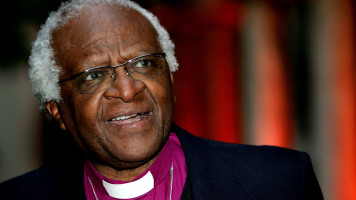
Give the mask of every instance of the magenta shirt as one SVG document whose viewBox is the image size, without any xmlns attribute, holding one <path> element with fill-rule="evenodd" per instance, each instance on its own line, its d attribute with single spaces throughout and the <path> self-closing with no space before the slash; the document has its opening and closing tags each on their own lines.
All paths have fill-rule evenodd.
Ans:
<svg viewBox="0 0 356 200">
<path fill-rule="evenodd" d="M 184 186 L 187 173 L 187 168 L 183 151 L 179 140 L 175 133 L 171 133 L 166 144 L 153 164 L 143 173 L 131 181 L 118 181 L 107 178 L 100 174 L 92 165 L 89 160 L 86 160 L 84 166 L 84 185 L 86 198 L 91 200 L 96 198 L 100 200 L 128 199 L 133 200 L 150 200 L 165 199 L 169 200 L 171 195 L 171 200 L 179 200 Z M 122 184 L 119 186 L 122 190 L 124 185 L 134 185 L 136 186 L 143 182 L 150 182 L 152 177 L 153 177 L 152 187 L 146 187 L 147 192 L 145 192 L 145 188 L 143 188 L 144 193 L 137 193 L 141 195 L 133 194 L 140 190 L 138 188 L 132 195 L 128 192 L 127 196 L 138 196 L 131 198 L 119 198 L 111 197 L 104 185 L 104 181 L 110 184 L 116 184 Z"/>
</svg>

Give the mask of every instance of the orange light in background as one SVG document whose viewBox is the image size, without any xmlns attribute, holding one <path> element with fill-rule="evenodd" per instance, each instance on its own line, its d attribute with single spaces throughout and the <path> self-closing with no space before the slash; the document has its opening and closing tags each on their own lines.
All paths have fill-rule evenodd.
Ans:
<svg viewBox="0 0 356 200">
<path fill-rule="evenodd" d="M 356 73 L 355 66 L 356 62 L 355 35 L 355 25 L 353 9 L 354 4 L 352 1 L 344 0 L 340 0 L 338 1 L 333 1 L 333 13 L 334 17 L 332 34 L 334 34 L 331 42 L 332 48 L 332 53 L 334 58 L 332 63 L 333 69 L 333 83 L 333 87 L 332 89 L 334 94 L 333 99 L 334 132 L 335 150 L 336 151 L 335 166 L 336 170 L 334 175 L 336 190 L 336 199 L 348 200 L 352 200 L 356 199 Z"/>
<path fill-rule="evenodd" d="M 288 84 L 286 68 L 281 50 L 278 39 L 278 32 L 279 28 L 277 22 L 278 18 L 272 8 L 266 4 L 261 3 L 257 9 L 257 29 L 255 35 L 254 47 L 255 69 L 255 86 L 254 90 L 255 94 L 254 132 L 255 136 L 254 143 L 260 145 L 272 145 L 286 147 L 292 147 L 293 140 L 292 133 L 292 126 L 291 122 L 293 117 L 291 110 L 290 100 L 288 96 Z"/>
</svg>

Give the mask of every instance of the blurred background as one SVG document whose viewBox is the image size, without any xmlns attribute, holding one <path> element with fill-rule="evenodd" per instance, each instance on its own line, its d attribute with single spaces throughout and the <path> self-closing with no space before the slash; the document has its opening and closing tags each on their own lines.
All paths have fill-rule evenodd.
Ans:
<svg viewBox="0 0 356 200">
<path fill-rule="evenodd" d="M 196 135 L 220 141 L 261 145 L 273 145 L 296 149 L 308 152 L 312 159 L 316 173 L 326 199 L 356 199 L 356 28 L 355 0 L 174 0 L 136 0 L 144 7 L 155 13 L 169 32 L 176 45 L 176 54 L 181 68 L 175 73 L 176 105 L 174 122 Z M 28 65 L 27 61 L 32 43 L 39 28 L 45 21 L 50 11 L 55 10 L 61 4 L 60 0 L 14 0 L 1 7 L 1 43 L 2 47 L 0 65 L 0 182 L 37 168 L 41 165 L 72 153 L 70 147 L 75 145 L 67 141 L 68 135 L 60 131 L 54 123 L 46 121 L 39 113 L 37 100 L 33 97 L 27 74 Z"/>
</svg>

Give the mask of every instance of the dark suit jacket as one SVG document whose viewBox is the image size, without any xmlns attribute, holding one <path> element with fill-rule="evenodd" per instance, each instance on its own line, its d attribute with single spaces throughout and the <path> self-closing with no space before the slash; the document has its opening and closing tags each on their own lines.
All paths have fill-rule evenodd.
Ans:
<svg viewBox="0 0 356 200">
<path fill-rule="evenodd" d="M 199 200 L 216 199 L 241 199 L 245 200 L 250 199 L 312 199 L 314 200 L 323 199 L 321 191 L 316 178 L 309 158 L 307 154 L 297 151 L 275 147 L 265 146 L 255 146 L 236 144 L 230 144 L 203 139 L 190 134 L 173 124 L 172 131 L 178 135 L 184 151 L 188 168 L 189 186 L 185 188 L 184 197 L 181 199 L 189 199 L 190 194 L 193 199 Z M 0 199 L 85 199 L 83 185 L 83 160 L 79 159 L 76 163 L 71 163 L 71 166 L 52 164 L 0 184 Z"/>
</svg>

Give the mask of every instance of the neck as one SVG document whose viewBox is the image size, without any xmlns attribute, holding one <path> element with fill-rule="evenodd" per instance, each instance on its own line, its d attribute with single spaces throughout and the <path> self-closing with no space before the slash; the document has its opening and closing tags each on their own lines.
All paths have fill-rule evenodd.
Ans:
<svg viewBox="0 0 356 200">
<path fill-rule="evenodd" d="M 152 164 L 155 160 L 156 160 L 157 156 L 142 165 L 138 167 L 130 168 L 116 169 L 104 164 L 96 162 L 92 162 L 92 164 L 97 171 L 101 174 L 106 177 L 114 180 L 125 181 L 130 181 L 137 177 L 139 175 L 146 171 Z"/>
</svg>

